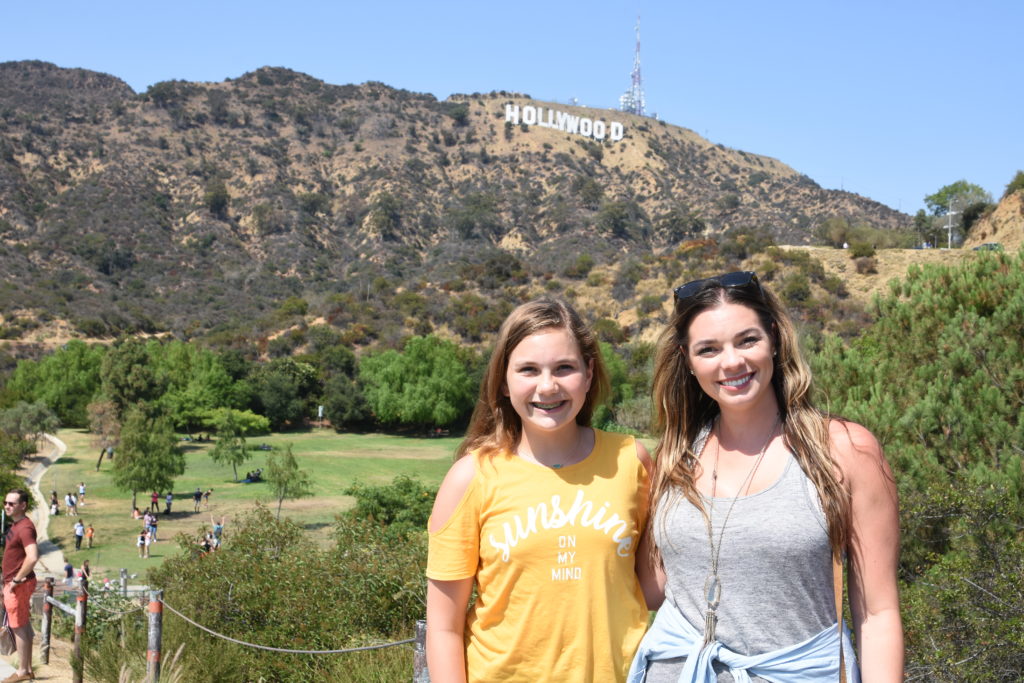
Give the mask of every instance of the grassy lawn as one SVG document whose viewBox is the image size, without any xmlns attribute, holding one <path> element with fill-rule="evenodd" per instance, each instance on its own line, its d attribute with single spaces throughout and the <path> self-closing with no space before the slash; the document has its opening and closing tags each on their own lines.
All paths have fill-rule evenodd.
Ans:
<svg viewBox="0 0 1024 683">
<path fill-rule="evenodd" d="M 161 495 L 158 542 L 152 546 L 150 559 L 139 559 L 135 542 L 141 523 L 131 518 L 131 494 L 114 488 L 110 475 L 112 462 L 104 459 L 99 472 L 95 468 L 100 450 L 92 445 L 91 435 L 79 430 L 61 430 L 58 435 L 68 446 L 67 453 L 44 476 L 39 487 L 47 501 L 51 490 L 56 490 L 63 510 L 63 497 L 69 491 L 77 492 L 78 483 L 83 480 L 87 486 L 86 504 L 78 509 L 84 524 L 92 524 L 97 532 L 93 548 L 75 552 L 72 528 L 76 519 L 62 515 L 50 520 L 49 535 L 76 567 L 88 558 L 96 579 L 115 578 L 123 567 L 143 578 L 145 569 L 180 551 L 174 537 L 183 533 L 191 536 L 210 523 L 210 517 L 228 516 L 225 532 L 230 543 L 231 519 L 261 502 L 276 510 L 276 503 L 267 483 L 235 483 L 232 467 L 215 464 L 207 454 L 213 444 L 183 442 L 187 464 L 185 473 L 175 481 L 172 515 L 163 515 L 163 491 Z M 351 506 L 353 499 L 340 493 L 355 481 L 374 484 L 387 483 L 399 475 L 407 475 L 435 485 L 444 478 L 459 438 L 422 439 L 374 434 L 337 434 L 330 430 L 315 430 L 308 432 L 277 434 L 247 440 L 253 458 L 239 467 L 239 477 L 244 478 L 247 471 L 266 467 L 267 451 L 255 450 L 262 443 L 281 450 L 290 443 L 301 468 L 309 474 L 313 485 L 313 497 L 283 503 L 282 514 L 305 526 L 317 541 L 328 542 L 335 515 Z M 191 495 L 197 486 L 202 490 L 214 488 L 208 505 L 195 514 Z M 150 491 L 138 493 L 137 504 L 141 511 L 150 503 Z"/>
</svg>

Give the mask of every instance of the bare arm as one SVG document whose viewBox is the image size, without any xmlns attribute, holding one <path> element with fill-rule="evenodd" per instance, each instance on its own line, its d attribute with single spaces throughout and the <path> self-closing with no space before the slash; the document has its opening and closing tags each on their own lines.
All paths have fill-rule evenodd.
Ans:
<svg viewBox="0 0 1024 683">
<path fill-rule="evenodd" d="M 465 660 L 465 642 L 464 638 L 466 613 L 475 577 L 453 580 L 442 580 L 428 579 L 427 594 L 427 633 L 426 652 L 431 681 L 438 683 L 465 683 L 467 676 Z M 460 503 L 475 475 L 475 463 L 470 455 L 460 459 L 452 466 L 441 485 L 434 503 L 429 523 L 429 530 L 433 533 L 443 528 Z"/>
<path fill-rule="evenodd" d="M 20 580 L 24 578 L 33 571 L 35 565 L 39 558 L 38 547 L 36 543 L 33 543 L 24 547 L 26 555 L 21 567 L 12 579 Z"/>
<path fill-rule="evenodd" d="M 635 556 L 635 569 L 645 600 L 648 610 L 655 610 L 659 608 L 664 598 L 665 575 L 659 563 L 652 565 L 650 554 L 650 546 L 652 542 L 646 529 L 641 529 L 641 536 Z M 637 440 L 636 445 L 638 458 L 644 466 L 649 478 L 653 468 L 653 462 L 645 446 Z M 646 487 L 642 495 L 649 495 Z"/>
<path fill-rule="evenodd" d="M 833 452 L 851 492 L 851 537 L 849 545 L 849 595 L 859 653 L 861 675 L 864 681 L 878 682 L 901 681 L 903 677 L 904 647 L 897 580 L 897 568 L 899 549 L 899 519 L 897 494 L 894 479 L 877 441 L 869 431 L 857 424 L 833 422 L 830 428 L 833 444 Z"/>
<path fill-rule="evenodd" d="M 649 534 L 645 533 L 641 538 L 636 555 L 636 571 L 648 610 L 653 611 L 658 609 L 663 602 L 666 576 L 659 560 L 653 560 L 653 566 L 650 556 L 650 545 L 652 541 Z"/>
<path fill-rule="evenodd" d="M 427 629 L 426 652 L 431 681 L 438 683 L 466 683 L 465 646 L 464 634 L 467 605 L 470 597 L 474 578 L 468 578 L 454 581 L 444 581 L 428 580 L 427 593 Z"/>
</svg>

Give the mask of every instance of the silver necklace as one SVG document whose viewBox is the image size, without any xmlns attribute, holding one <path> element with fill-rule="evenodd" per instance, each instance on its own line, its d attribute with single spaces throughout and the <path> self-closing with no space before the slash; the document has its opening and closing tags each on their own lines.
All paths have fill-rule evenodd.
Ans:
<svg viewBox="0 0 1024 683">
<path fill-rule="evenodd" d="M 530 457 L 535 463 L 549 468 L 558 470 L 575 463 L 580 456 L 580 452 L 585 438 L 582 428 L 578 428 L 578 434 L 576 442 L 568 457 L 564 463 L 556 463 L 548 465 L 538 460 L 531 450 Z M 516 453 L 523 457 L 518 448 Z"/>
<path fill-rule="evenodd" d="M 717 488 L 718 467 L 720 447 L 720 434 L 716 441 L 715 459 L 712 474 L 712 484 L 711 499 L 705 519 L 710 549 L 710 569 L 705 582 L 704 591 L 706 602 L 705 623 L 703 648 L 714 642 L 717 623 L 717 609 L 720 603 L 721 593 L 721 584 L 718 572 L 718 563 L 725 529 L 734 506 L 744 491 L 752 481 L 754 475 L 765 455 L 767 448 L 771 442 L 780 420 L 777 416 L 758 455 L 729 506 L 719 534 L 717 547 L 713 537 L 712 515 Z"/>
</svg>

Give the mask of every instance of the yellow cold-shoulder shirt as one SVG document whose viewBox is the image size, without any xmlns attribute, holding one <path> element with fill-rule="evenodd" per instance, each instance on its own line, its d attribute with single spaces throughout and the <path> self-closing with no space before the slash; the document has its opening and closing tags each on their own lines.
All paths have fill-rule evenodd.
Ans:
<svg viewBox="0 0 1024 683">
<path fill-rule="evenodd" d="M 468 681 L 580 681 L 624 681 L 633 655 L 644 632 L 648 614 L 634 568 L 635 551 L 646 516 L 647 477 L 632 437 L 595 430 L 595 447 L 585 460 L 561 469 L 549 469 L 508 454 L 476 459 L 476 475 L 449 521 L 430 537 L 427 576 L 435 580 L 454 580 L 475 577 L 478 596 L 466 619 L 466 658 Z"/>
</svg>

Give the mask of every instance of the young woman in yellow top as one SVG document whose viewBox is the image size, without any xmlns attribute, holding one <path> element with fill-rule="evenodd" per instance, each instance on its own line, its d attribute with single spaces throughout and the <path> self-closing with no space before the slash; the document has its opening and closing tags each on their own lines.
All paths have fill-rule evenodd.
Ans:
<svg viewBox="0 0 1024 683">
<path fill-rule="evenodd" d="M 590 428 L 591 413 L 607 390 L 607 379 L 596 340 L 573 309 L 558 301 L 539 300 L 517 307 L 501 326 L 469 430 L 438 493 L 429 524 L 430 539 L 427 604 L 427 658 L 433 683 L 476 681 L 623 681 L 647 622 L 647 609 L 635 568 L 639 538 L 646 521 L 648 454 L 633 438 Z M 475 585 L 478 596 L 467 614 L 466 610 Z"/>
</svg>

